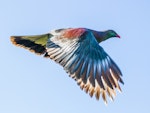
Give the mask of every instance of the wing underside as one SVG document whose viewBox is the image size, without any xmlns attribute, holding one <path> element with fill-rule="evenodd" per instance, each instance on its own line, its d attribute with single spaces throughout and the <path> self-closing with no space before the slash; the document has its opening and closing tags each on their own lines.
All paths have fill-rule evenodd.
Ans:
<svg viewBox="0 0 150 113">
<path fill-rule="evenodd" d="M 116 94 L 115 89 L 121 90 L 120 85 L 119 87 L 119 82 L 123 83 L 122 79 L 121 78 L 122 74 L 120 70 L 113 60 L 109 57 L 107 53 L 102 49 L 97 42 L 93 37 L 94 37 L 92 33 L 85 33 L 79 38 L 74 38 L 70 39 L 59 37 L 53 37 L 48 40 L 47 47 L 47 53 L 51 59 L 52 59 L 64 67 L 64 68 L 69 75 L 76 80 L 81 89 L 85 90 L 85 92 L 90 94 L 91 97 L 95 94 L 97 101 L 100 97 L 100 93 L 107 104 L 106 95 L 106 94 L 112 99 L 112 101 Z"/>
<path fill-rule="evenodd" d="M 116 64 L 115 63 L 97 42 L 94 36 L 91 32 L 87 31 L 84 30 L 86 29 L 71 29 L 70 27 L 70 32 L 68 31 L 63 35 L 61 37 L 60 33 L 65 31 L 65 29 L 56 30 L 55 33 L 56 35 L 46 34 L 34 36 L 12 36 L 11 39 L 12 43 L 16 45 L 27 49 L 37 54 L 44 55 L 44 57 L 47 57 L 53 60 L 63 66 L 65 70 L 69 75 L 71 77 L 75 79 L 82 90 L 83 90 L 91 96 L 95 95 L 96 99 L 99 100 L 100 96 L 101 95 L 106 104 L 107 100 L 106 96 L 108 95 L 112 101 L 116 94 L 115 88 L 121 91 L 121 89 L 118 82 L 123 83 L 122 79 L 121 78 L 122 74 L 120 70 Z M 70 36 L 74 35 L 74 37 Z M 57 35 L 58 32 L 59 35 Z"/>
</svg>

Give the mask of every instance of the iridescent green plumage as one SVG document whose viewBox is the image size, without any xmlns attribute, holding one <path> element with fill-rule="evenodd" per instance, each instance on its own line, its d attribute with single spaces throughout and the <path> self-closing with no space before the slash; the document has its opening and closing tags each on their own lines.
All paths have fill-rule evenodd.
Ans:
<svg viewBox="0 0 150 113">
<path fill-rule="evenodd" d="M 42 34 L 44 35 L 39 35 L 25 36 L 11 36 L 11 39 L 12 43 L 18 46 L 24 47 L 25 48 L 29 50 L 38 54 L 44 54 L 46 50 L 46 46 L 48 39 L 53 35 L 49 34 Z"/>
<path fill-rule="evenodd" d="M 103 99 L 107 104 L 106 93 L 113 101 L 113 97 L 115 96 L 115 89 L 121 90 L 119 83 L 119 82 L 123 83 L 122 77 L 121 79 L 122 74 L 119 68 L 116 64 L 110 57 L 103 49 L 99 44 L 101 42 L 112 37 L 119 37 L 119 36 L 116 32 L 112 30 L 108 30 L 103 32 L 92 30 L 84 28 L 69 28 L 67 29 L 60 29 L 49 32 L 51 33 L 41 35 L 29 36 L 12 36 L 11 39 L 12 43 L 18 46 L 24 47 L 25 48 L 35 53 L 42 55 L 51 59 L 63 66 L 65 70 L 69 75 L 70 77 L 74 78 L 77 82 L 81 89 L 85 90 L 91 97 L 95 94 L 97 101 L 100 97 L 100 93 L 101 94 Z"/>
<path fill-rule="evenodd" d="M 120 38 L 120 36 L 113 30 L 109 30 L 105 31 L 104 35 L 105 33 L 104 37 L 107 39 L 114 37 L 116 37 Z"/>
<path fill-rule="evenodd" d="M 94 35 L 94 36 L 96 39 L 98 43 L 102 43 L 101 42 L 106 40 L 110 38 L 116 37 L 120 38 L 120 36 L 113 30 L 99 31 L 91 30 Z"/>
</svg>

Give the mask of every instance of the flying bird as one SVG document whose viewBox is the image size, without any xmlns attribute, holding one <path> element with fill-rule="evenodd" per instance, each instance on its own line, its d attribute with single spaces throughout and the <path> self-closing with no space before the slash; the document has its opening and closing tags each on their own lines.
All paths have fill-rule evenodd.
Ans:
<svg viewBox="0 0 150 113">
<path fill-rule="evenodd" d="M 98 31 L 86 28 L 65 28 L 67 29 L 62 29 L 52 30 L 51 32 L 44 34 L 40 35 L 22 36 L 11 36 L 11 41 L 14 45 L 22 47 L 31 51 L 39 55 L 43 55 L 43 57 L 49 58 L 60 64 L 69 75 L 71 77 L 75 80 L 82 90 L 83 90 L 91 96 L 95 95 L 96 99 L 99 100 L 100 96 L 102 97 L 105 103 L 107 103 L 107 95 L 112 101 L 116 95 L 116 89 L 121 90 L 119 83 L 125 84 L 124 83 L 122 79 L 122 74 L 118 66 L 99 44 L 100 43 L 110 38 L 115 37 L 120 38 L 120 37 L 114 30 Z"/>
</svg>

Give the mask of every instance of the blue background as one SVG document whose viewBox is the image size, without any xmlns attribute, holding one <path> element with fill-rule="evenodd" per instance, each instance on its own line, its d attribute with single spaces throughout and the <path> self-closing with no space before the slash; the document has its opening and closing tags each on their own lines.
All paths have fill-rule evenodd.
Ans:
<svg viewBox="0 0 150 113">
<path fill-rule="evenodd" d="M 1 0 L 0 3 L 0 113 L 132 113 L 150 113 L 150 104 L 149 106 L 150 98 L 150 65 L 150 43 L 150 0 L 111 0 L 57 0 Z M 98 101 L 94 98 L 91 98 L 86 94 L 77 86 L 75 81 L 68 76 L 61 66 L 50 60 L 42 58 L 42 56 L 38 56 L 24 49 L 16 47 L 10 43 L 10 35 L 33 35 L 46 33 L 53 29 L 62 28 L 66 28 L 69 27 L 83 27 L 100 30 L 114 29 L 121 37 L 121 39 L 110 39 L 100 44 L 120 67 L 123 73 L 123 79 L 126 85 L 121 85 L 123 91 L 121 94 L 117 92 L 117 96 L 114 102 L 108 101 L 107 107 L 102 100 Z"/>
</svg>

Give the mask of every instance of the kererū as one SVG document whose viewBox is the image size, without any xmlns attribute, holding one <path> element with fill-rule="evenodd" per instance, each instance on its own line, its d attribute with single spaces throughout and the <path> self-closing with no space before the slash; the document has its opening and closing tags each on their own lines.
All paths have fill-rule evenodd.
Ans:
<svg viewBox="0 0 150 113">
<path fill-rule="evenodd" d="M 82 90 L 83 90 L 91 96 L 95 95 L 96 99 L 99 100 L 100 96 L 101 95 L 106 104 L 107 100 L 106 95 L 107 95 L 113 100 L 114 96 L 115 98 L 116 93 L 115 89 L 121 90 L 119 83 L 125 84 L 121 78 L 122 74 L 119 68 L 116 64 L 112 59 L 104 50 L 99 44 L 101 42 L 113 37 L 117 37 L 120 38 L 120 36 L 113 30 L 99 31 L 93 30 L 86 28 L 65 28 L 67 29 L 62 29 L 52 30 L 51 32 L 44 34 L 40 35 L 22 36 L 11 36 L 11 41 L 14 45 L 22 47 L 31 51 L 39 55 L 43 55 L 44 57 L 49 58 L 60 64 L 69 75 L 71 77 L 75 80 Z"/>
</svg>

